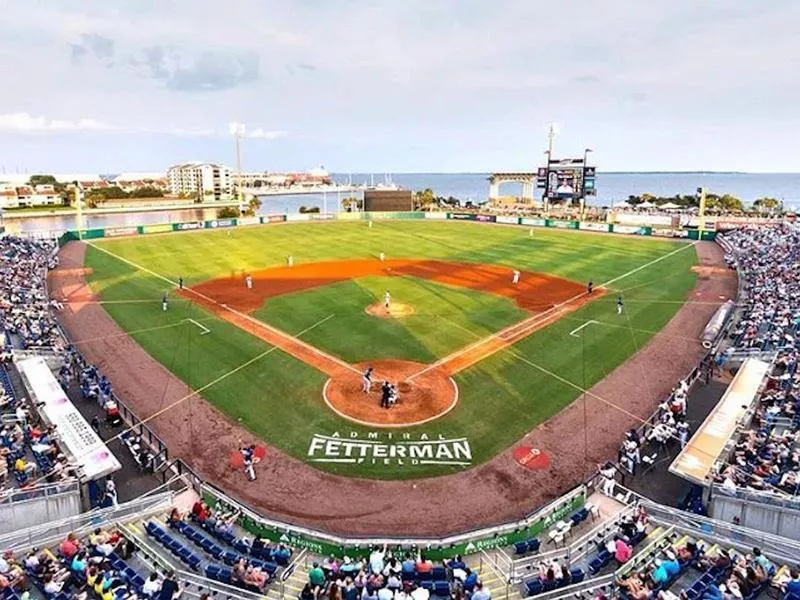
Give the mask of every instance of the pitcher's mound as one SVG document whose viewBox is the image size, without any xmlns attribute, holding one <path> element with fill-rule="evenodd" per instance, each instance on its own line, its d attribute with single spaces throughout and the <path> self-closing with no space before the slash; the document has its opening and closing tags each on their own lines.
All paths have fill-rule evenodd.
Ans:
<svg viewBox="0 0 800 600">
<path fill-rule="evenodd" d="M 363 425 L 382 428 L 403 427 L 423 424 L 442 416 L 454 408 L 458 400 L 458 389 L 454 381 L 443 371 L 437 368 L 426 371 L 411 380 L 408 379 L 427 368 L 424 364 L 401 360 L 380 360 L 353 365 L 361 373 L 370 366 L 374 368 L 370 393 L 363 392 L 362 378 L 359 373 L 344 369 L 326 382 L 323 391 L 324 400 L 331 409 L 344 418 Z M 381 407 L 381 387 L 385 380 L 397 386 L 398 402 L 390 408 Z"/>
<path fill-rule="evenodd" d="M 388 310 L 383 303 L 375 303 L 370 305 L 365 308 L 365 311 L 372 316 L 389 319 L 394 318 L 401 318 L 406 317 L 414 313 L 414 308 L 410 305 L 392 302 Z"/>
</svg>

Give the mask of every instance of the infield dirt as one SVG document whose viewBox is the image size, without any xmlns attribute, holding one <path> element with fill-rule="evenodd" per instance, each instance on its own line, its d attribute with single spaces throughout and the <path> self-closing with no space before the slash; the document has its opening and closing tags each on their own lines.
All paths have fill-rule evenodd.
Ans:
<svg viewBox="0 0 800 600">
<path fill-rule="evenodd" d="M 172 455 L 182 457 L 202 476 L 265 515 L 344 535 L 384 534 L 406 536 L 432 536 L 449 534 L 517 519 L 565 492 L 597 468 L 597 463 L 613 457 L 626 430 L 650 414 L 659 402 L 705 353 L 697 339 L 719 304 L 735 295 L 737 278 L 708 270 L 708 277 L 699 278 L 692 297 L 709 298 L 707 302 L 684 305 L 664 329 L 633 357 L 592 388 L 588 394 L 527 434 L 521 441 L 487 462 L 459 474 L 418 480 L 381 481 L 350 478 L 324 473 L 270 446 L 258 470 L 258 481 L 247 483 L 241 471 L 232 471 L 225 458 L 241 439 L 248 439 L 251 435 L 200 397 L 194 397 L 148 423 L 169 447 Z M 188 388 L 124 333 L 98 303 L 68 305 L 58 316 L 78 349 L 113 381 L 116 393 L 142 418 L 146 418 L 185 395 Z M 48 276 L 53 298 L 75 297 L 92 298 L 82 272 L 74 269 L 83 265 L 85 245 L 74 241 L 61 249 L 61 267 Z M 550 458 L 550 467 L 534 472 L 520 467 L 512 455 L 518 444 L 545 450 Z M 695 247 L 703 266 L 724 267 L 723 251 L 713 243 L 701 242 Z"/>
</svg>

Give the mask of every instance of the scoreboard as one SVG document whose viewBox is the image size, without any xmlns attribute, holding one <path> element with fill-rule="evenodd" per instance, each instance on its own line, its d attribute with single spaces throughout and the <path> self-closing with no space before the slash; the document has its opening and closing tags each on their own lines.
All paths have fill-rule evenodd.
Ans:
<svg viewBox="0 0 800 600">
<path fill-rule="evenodd" d="M 583 158 L 577 159 L 550 159 L 546 167 L 539 167 L 537 173 L 537 188 L 544 190 L 544 196 L 551 200 L 573 200 L 596 194 L 595 182 L 596 178 L 596 168 L 587 166 Z"/>
</svg>

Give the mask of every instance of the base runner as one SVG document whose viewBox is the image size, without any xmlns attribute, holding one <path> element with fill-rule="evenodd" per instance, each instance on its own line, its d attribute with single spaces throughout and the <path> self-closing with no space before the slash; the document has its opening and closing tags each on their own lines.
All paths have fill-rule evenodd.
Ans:
<svg viewBox="0 0 800 600">
<path fill-rule="evenodd" d="M 520 277 L 520 271 L 516 270 L 513 271 L 512 281 L 513 285 L 517 285 L 519 283 Z"/>
<path fill-rule="evenodd" d="M 166 312 L 168 309 L 168 297 L 167 293 L 164 293 L 162 299 L 162 311 Z"/>
<path fill-rule="evenodd" d="M 618 296 L 616 301 L 617 313 L 618 315 L 622 314 L 624 306 L 623 304 L 623 300 L 622 296 Z"/>
<path fill-rule="evenodd" d="M 253 287 L 253 281 L 252 276 L 248 274 L 245 279 L 245 284 L 248 289 L 252 289 Z"/>
<path fill-rule="evenodd" d="M 386 292 L 384 297 L 384 301 L 385 309 L 388 311 L 390 309 L 391 301 L 391 296 L 389 290 L 386 290 Z"/>
</svg>

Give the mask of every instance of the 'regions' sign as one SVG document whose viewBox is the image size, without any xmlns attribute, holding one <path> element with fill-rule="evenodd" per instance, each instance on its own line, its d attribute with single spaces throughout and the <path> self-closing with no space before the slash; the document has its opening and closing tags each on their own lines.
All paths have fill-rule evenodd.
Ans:
<svg viewBox="0 0 800 600">
<path fill-rule="evenodd" d="M 382 433 L 373 432 L 365 434 L 354 432 L 345 435 L 335 432 L 329 436 L 316 434 L 310 440 L 307 455 L 309 462 L 353 464 L 386 465 L 428 465 L 469 466 L 472 462 L 471 448 L 466 438 L 447 439 L 443 436 L 430 436 L 426 434 Z"/>
</svg>

